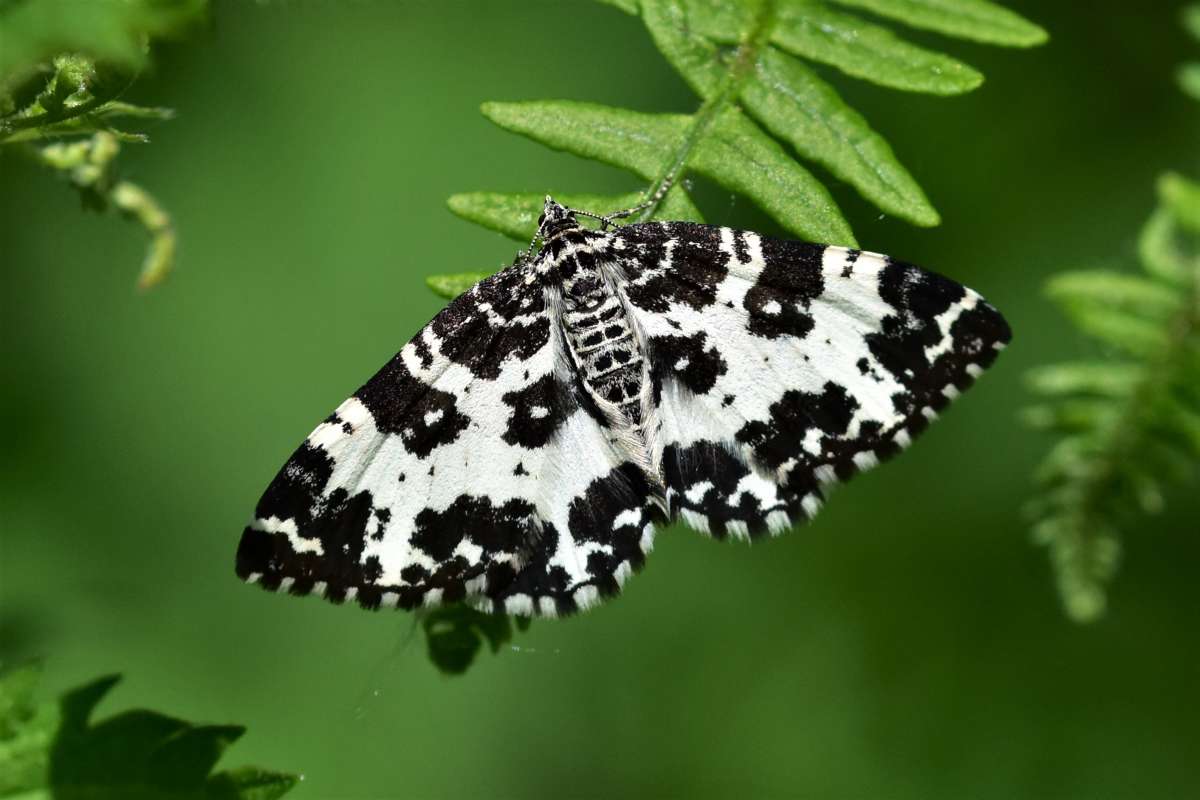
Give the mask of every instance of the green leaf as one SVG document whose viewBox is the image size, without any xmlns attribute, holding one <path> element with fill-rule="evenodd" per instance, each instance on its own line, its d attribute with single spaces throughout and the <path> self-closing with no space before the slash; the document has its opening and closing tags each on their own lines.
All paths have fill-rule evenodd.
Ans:
<svg viewBox="0 0 1200 800">
<path fill-rule="evenodd" d="M 1181 90 L 1190 97 L 1200 101 L 1200 63 L 1196 62 L 1189 62 L 1182 65 L 1176 72 L 1176 80 Z"/>
<path fill-rule="evenodd" d="M 1084 393 L 1113 398 L 1127 398 L 1139 382 L 1145 378 L 1145 369 L 1140 365 L 1133 363 L 1105 362 L 1093 361 L 1055 364 L 1036 368 L 1027 373 L 1026 380 L 1031 390 L 1040 394 L 1055 396 Z"/>
<path fill-rule="evenodd" d="M 243 798 L 263 796 L 277 797 L 283 793 L 277 790 L 272 794 L 253 794 L 265 785 L 294 786 L 295 776 L 260 771 L 257 783 L 244 782 L 243 776 L 209 775 L 227 747 L 244 733 L 242 726 L 198 726 L 148 710 L 130 710 L 98 722 L 91 722 L 95 707 L 119 680 L 111 675 L 67 693 L 61 701 L 62 723 L 51 749 L 49 776 L 56 800 L 102 800 L 122 798 L 190 798 Z"/>
<path fill-rule="evenodd" d="M 207 6 L 207 0 L 177 0 L 173 2 L 158 0 L 37 0 L 30 2 L 0 2 L 0 89 L 19 72 L 61 53 L 74 52 L 134 69 L 145 65 L 147 39 L 151 37 L 177 35 L 202 18 Z"/>
<path fill-rule="evenodd" d="M 637 0 L 598 0 L 598 2 L 614 7 L 628 14 L 636 16 L 638 13 L 638 5 Z"/>
<path fill-rule="evenodd" d="M 512 639 L 512 624 L 508 616 L 500 614 L 487 614 L 460 604 L 438 608 L 428 612 L 422 621 L 426 636 L 430 660 L 444 673 L 453 675 L 462 674 L 473 662 L 485 641 L 493 653 Z M 527 622 L 523 627 L 518 623 L 522 630 L 528 627 Z"/>
<path fill-rule="evenodd" d="M 793 54 L 835 67 L 848 75 L 895 89 L 939 95 L 954 95 L 971 91 L 982 84 L 983 76 L 971 67 L 955 59 L 905 42 L 886 29 L 863 21 L 856 17 L 833 11 L 808 0 L 784 0 L 778 10 L 778 21 L 772 32 L 771 41 Z M 720 32 L 709 31 L 715 38 Z"/>
<path fill-rule="evenodd" d="M 487 118 L 504 129 L 526 136 L 553 148 L 629 170 L 647 180 L 653 179 L 662 168 L 669 155 L 687 131 L 689 117 L 676 114 L 651 114 L 574 101 L 525 101 L 508 103 L 486 102 L 480 109 Z"/>
<path fill-rule="evenodd" d="M 1175 217 L 1167 208 L 1158 208 L 1144 226 L 1139 236 L 1138 245 L 1138 253 L 1144 269 L 1153 277 L 1171 284 L 1184 285 L 1189 281 L 1192 267 L 1191 261 L 1183 251 L 1178 240 Z"/>
<path fill-rule="evenodd" d="M 1161 200 L 1183 229 L 1193 234 L 1200 233 L 1200 185 L 1174 173 L 1167 173 L 1160 178 L 1158 184 L 1158 192 Z"/>
<path fill-rule="evenodd" d="M 1065 435 L 1053 446 L 1043 459 L 1035 472 L 1035 480 L 1044 485 L 1057 485 L 1064 481 L 1086 478 L 1093 469 L 1092 460 L 1101 452 L 1094 436 L 1087 435 L 1089 431 L 1084 434 Z M 1065 497 L 1061 494 L 1051 497 L 1042 496 L 1035 501 L 1038 506 L 1036 513 L 1041 516 L 1046 513 L 1047 509 L 1063 502 Z M 1067 487 L 1066 496 L 1074 499 L 1075 487 Z"/>
<path fill-rule="evenodd" d="M 0 674 L 0 740 L 5 741 L 18 734 L 34 713 L 33 694 L 41 675 L 41 667 L 36 662 L 16 667 Z"/>
<path fill-rule="evenodd" d="M 1144 514 L 1154 514 L 1161 513 L 1165 506 L 1162 484 L 1150 470 L 1142 467 L 1135 463 L 1131 463 L 1124 478 L 1129 485 L 1129 490 L 1139 511 Z"/>
<path fill-rule="evenodd" d="M 1200 458 L 1200 408 L 1193 409 L 1168 394 L 1160 399 L 1163 407 L 1163 424 L 1169 434 L 1174 434 L 1173 439 L 1189 450 L 1195 458 Z"/>
<path fill-rule="evenodd" d="M 814 241 L 853 246 L 855 239 L 824 186 L 783 152 L 782 148 L 733 108 L 714 119 L 707 135 L 692 148 L 686 165 L 728 189 L 748 196 L 788 230 Z M 650 180 L 666 168 L 664 154 L 672 154 L 687 135 L 689 119 L 683 115 L 651 114 L 569 101 L 534 101 L 514 103 L 486 103 L 483 113 L 496 124 L 555 148 L 618 166 Z"/>
<path fill-rule="evenodd" d="M 1120 416 L 1120 408 L 1107 400 L 1099 399 L 1069 399 L 1057 403 L 1031 406 L 1024 410 L 1023 415 L 1027 424 L 1038 429 L 1072 432 L 1077 431 L 1094 431 L 1098 429 L 1111 429 Z"/>
<path fill-rule="evenodd" d="M 453 194 L 447 201 L 448 208 L 457 216 L 503 234 L 518 241 L 529 241 L 537 229 L 537 218 L 541 211 L 545 195 L 537 193 L 507 194 L 483 192 Z"/>
<path fill-rule="evenodd" d="M 724 6 L 715 8 L 693 0 L 643 0 L 642 18 L 656 46 L 696 93 L 706 99 L 713 97 L 729 76 L 730 66 L 724 59 L 722 52 L 715 44 L 698 34 L 698 29 L 704 27 L 700 16 L 707 14 L 711 16 L 724 10 Z M 736 24 L 740 27 L 748 18 L 742 17 Z"/>
<path fill-rule="evenodd" d="M 465 273 L 445 274 L 426 277 L 426 283 L 429 289 L 439 296 L 449 299 L 453 299 L 471 289 L 476 283 L 489 277 L 492 273 L 480 272 L 469 272 Z"/>
<path fill-rule="evenodd" d="M 650 10 L 656 6 L 675 6 L 669 15 L 675 18 L 675 27 L 680 28 L 680 22 L 687 19 L 681 30 L 690 38 L 726 44 L 737 44 L 748 38 L 752 34 L 756 18 L 764 9 L 764 0 L 746 0 L 742 2 L 729 2 L 725 0 L 641 0 L 644 17 L 651 18 Z M 661 20 L 667 17 L 660 12 L 657 16 Z M 768 18 L 768 28 L 774 22 Z"/>
<path fill-rule="evenodd" d="M 1160 284 L 1135 275 L 1102 270 L 1062 272 L 1046 283 L 1047 295 L 1069 310 L 1077 307 L 1104 311 L 1127 310 L 1159 321 L 1178 311 L 1181 301 L 1176 292 Z"/>
<path fill-rule="evenodd" d="M 729 190 L 748 196 L 787 230 L 810 241 L 852 247 L 858 246 L 856 240 L 828 191 L 817 179 L 790 158 L 783 149 L 736 109 L 729 109 L 714 122 L 711 135 L 697 145 L 690 165 L 697 171 Z"/>
<path fill-rule="evenodd" d="M 1046 518 L 1034 526 L 1033 534 L 1036 541 L 1050 548 L 1052 560 L 1056 568 L 1058 586 L 1068 616 L 1080 623 L 1092 622 L 1103 616 L 1107 604 L 1104 586 L 1115 572 L 1120 556 L 1120 546 L 1115 529 L 1107 524 L 1072 515 Z"/>
<path fill-rule="evenodd" d="M 1182 21 L 1185 28 L 1191 35 L 1194 38 L 1200 41 L 1200 4 L 1192 4 L 1185 6 L 1182 10 Z"/>
<path fill-rule="evenodd" d="M 843 101 L 834 89 L 796 59 L 769 48 L 756 61 L 754 79 L 744 82 L 741 97 L 747 109 L 775 136 L 788 142 L 804 157 L 820 163 L 841 179 L 855 187 L 863 197 L 884 211 L 921 226 L 939 225 L 940 218 L 917 183 L 896 158 L 887 142 L 870 128 L 866 120 Z"/>
<path fill-rule="evenodd" d="M 1006 8 L 984 0 L 828 0 L 840 5 L 862 9 L 906 24 L 912 27 L 924 29 L 955 37 L 999 46 L 1028 47 L 1046 43 L 1048 36 L 1045 30 Z"/>
<path fill-rule="evenodd" d="M 688 194 L 682 186 L 673 186 L 668 192 L 657 211 L 651 218 L 655 219 L 699 222 L 705 222 L 700 212 L 696 207 Z M 638 203 L 642 202 L 642 196 L 638 195 Z"/>
<path fill-rule="evenodd" d="M 1080 330 L 1120 350 L 1136 356 L 1147 357 L 1162 349 L 1166 342 L 1167 338 L 1162 326 L 1130 315 L 1124 311 L 1091 304 L 1065 304 L 1065 311 Z"/>
<path fill-rule="evenodd" d="M 945 95 L 960 94 L 978 87 L 982 82 L 982 75 L 956 59 L 915 46 L 900 39 L 887 29 L 829 9 L 809 0 L 785 0 L 777 5 L 769 32 L 770 42 L 795 55 L 835 67 L 848 75 L 895 89 Z M 734 45 L 750 34 L 754 18 L 745 12 L 747 6 L 712 0 L 688 0 L 689 20 L 703 36 L 715 42 Z"/>
<path fill-rule="evenodd" d="M 293 788 L 300 780 L 300 776 L 266 771 L 252 767 L 242 767 L 218 773 L 208 778 L 205 785 L 205 797 L 214 800 L 277 800 Z"/>
<path fill-rule="evenodd" d="M 180 793 L 186 793 L 194 787 L 204 783 L 227 747 L 241 737 L 245 729 L 239 726 L 204 725 L 185 729 L 157 746 L 147 772 L 151 782 Z"/>
<path fill-rule="evenodd" d="M 53 704 L 37 704 L 34 700 L 34 692 L 41 675 L 40 664 L 29 664 L 14 668 L 0 675 L 0 797 L 8 797 L 23 792 L 35 791 L 45 785 L 48 762 L 48 750 L 58 724 L 58 715 Z"/>
<path fill-rule="evenodd" d="M 514 193 L 508 194 L 477 192 L 452 195 L 448 200 L 449 209 L 458 216 L 504 234 L 518 241 L 527 243 L 537 231 L 537 220 L 543 208 L 545 195 L 540 193 Z M 567 194 L 555 196 L 556 201 L 570 208 L 606 214 L 636 206 L 645 199 L 644 194 L 636 192 L 618 196 L 609 196 L 582 194 Z M 700 214 L 681 187 L 673 187 L 661 210 L 661 218 L 703 222 Z"/>
<path fill-rule="evenodd" d="M 169 120 L 173 118 L 175 113 L 173 109 L 162 107 L 146 107 L 120 101 L 113 100 L 105 103 L 103 106 L 92 112 L 92 116 L 106 119 L 122 117 L 159 120 Z"/>
<path fill-rule="evenodd" d="M 49 798 L 56 800 L 275 800 L 296 784 L 296 776 L 249 768 L 211 774 L 226 748 L 244 733 L 239 725 L 195 725 L 151 711 L 133 709 L 98 722 L 90 721 L 96 706 L 119 680 L 116 676 L 105 677 L 66 693 L 58 703 L 33 704 L 32 695 L 41 670 L 36 666 L 26 666 L 0 674 L 0 797 Z"/>
</svg>

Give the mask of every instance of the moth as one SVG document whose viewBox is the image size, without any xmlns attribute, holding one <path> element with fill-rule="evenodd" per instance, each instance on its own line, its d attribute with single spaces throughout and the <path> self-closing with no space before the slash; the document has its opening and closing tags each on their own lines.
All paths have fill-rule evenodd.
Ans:
<svg viewBox="0 0 1200 800">
<path fill-rule="evenodd" d="M 581 226 L 576 213 L 547 197 L 537 228 L 542 248 L 472 287 L 435 316 L 399 353 L 312 432 L 269 485 L 237 548 L 236 574 L 267 589 L 379 607 L 418 608 L 460 602 L 491 612 L 554 617 L 586 609 L 615 594 L 651 551 L 656 527 L 675 521 L 718 539 L 749 540 L 786 531 L 816 514 L 831 487 L 899 452 L 987 368 L 1011 337 L 1005 319 L 971 288 L 883 255 L 689 222 L 645 222 L 611 228 L 612 214 L 598 228 Z"/>
</svg>

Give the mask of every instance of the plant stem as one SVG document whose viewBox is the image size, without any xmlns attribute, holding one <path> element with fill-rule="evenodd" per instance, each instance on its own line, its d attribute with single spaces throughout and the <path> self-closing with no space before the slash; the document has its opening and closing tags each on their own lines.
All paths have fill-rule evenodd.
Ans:
<svg viewBox="0 0 1200 800">
<path fill-rule="evenodd" d="M 10 141 L 29 140 L 30 136 L 20 136 L 21 132 L 44 127 L 83 117 L 122 96 L 132 85 L 138 76 L 135 72 L 124 84 L 108 94 L 94 95 L 86 100 L 70 107 L 64 105 L 59 111 L 45 111 L 39 114 L 10 117 L 0 121 L 0 145 Z"/>
<path fill-rule="evenodd" d="M 748 33 L 738 46 L 736 54 L 716 90 L 708 96 L 692 116 L 692 120 L 667 168 L 651 187 L 650 196 L 656 199 L 638 215 L 638 221 L 646 221 L 656 213 L 666 195 L 658 196 L 664 184 L 676 185 L 694 149 L 717 117 L 739 93 L 740 86 L 746 75 L 752 70 L 760 50 L 769 37 L 775 20 L 775 0 L 764 0 L 760 4 Z"/>
</svg>

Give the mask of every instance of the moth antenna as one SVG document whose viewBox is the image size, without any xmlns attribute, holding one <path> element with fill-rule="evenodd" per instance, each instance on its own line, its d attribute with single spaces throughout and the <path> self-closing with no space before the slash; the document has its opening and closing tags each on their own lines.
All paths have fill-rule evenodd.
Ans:
<svg viewBox="0 0 1200 800">
<path fill-rule="evenodd" d="M 522 261 L 530 261 L 533 257 L 535 247 L 540 237 L 540 232 L 535 232 L 527 248 L 524 252 L 518 251 L 518 259 Z"/>
<path fill-rule="evenodd" d="M 616 220 L 630 216 L 659 203 L 665 196 L 673 184 L 672 178 L 667 177 L 649 198 L 633 207 L 603 215 L 598 215 L 587 212 L 577 211 L 575 213 L 595 218 L 601 221 L 601 229 L 604 230 Z"/>
<path fill-rule="evenodd" d="M 573 209 L 569 209 L 574 215 L 595 219 L 601 222 L 601 229 L 604 230 L 610 222 L 610 215 L 603 215 L 583 210 L 571 208 Z"/>
</svg>

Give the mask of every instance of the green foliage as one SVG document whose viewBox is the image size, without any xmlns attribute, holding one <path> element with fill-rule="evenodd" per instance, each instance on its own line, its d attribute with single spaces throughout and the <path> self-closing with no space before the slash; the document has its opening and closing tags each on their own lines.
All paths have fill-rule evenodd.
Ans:
<svg viewBox="0 0 1200 800">
<path fill-rule="evenodd" d="M 930 30 L 946 35 L 999 46 L 1028 47 L 1042 44 L 1048 40 L 1044 30 L 1010 11 L 986 0 L 831 0 L 839 5 L 858 8 L 919 28 Z"/>
<path fill-rule="evenodd" d="M 533 193 L 505 194 L 478 192 L 454 195 L 449 200 L 450 209 L 460 217 L 500 232 L 517 240 L 527 240 L 536 228 L 536 221 L 543 208 L 544 195 Z M 635 206 L 642 198 L 638 192 L 614 197 L 565 193 L 555 199 L 569 207 L 602 213 Z M 672 214 L 672 219 L 701 221 L 700 213 L 684 192 L 672 192 L 663 203 L 664 212 Z"/>
<path fill-rule="evenodd" d="M 794 232 L 820 241 L 854 242 L 853 235 L 825 188 L 772 140 L 764 136 L 740 113 L 732 110 L 710 121 L 704 136 L 698 137 L 689 154 L 689 168 L 731 191 L 754 196 L 761 206 Z M 535 138 L 549 146 L 613 164 L 652 180 L 661 165 L 663 153 L 669 153 L 674 143 L 688 135 L 693 121 L 685 115 L 650 114 L 570 101 L 538 101 L 521 103 L 486 103 L 482 112 L 500 127 Z M 682 187 L 671 190 L 682 195 Z"/>
<path fill-rule="evenodd" d="M 908 43 L 888 29 L 834 7 L 860 8 L 877 16 L 954 37 L 999 45 L 1025 47 L 1045 42 L 1045 31 L 1015 14 L 983 0 L 601 0 L 627 13 L 640 16 L 659 50 L 702 99 L 697 111 L 689 115 L 648 113 L 569 101 L 485 103 L 482 112 L 497 125 L 558 149 L 619 167 L 658 187 L 669 181 L 672 187 L 663 200 L 646 208 L 638 219 L 700 219 L 681 178 L 697 174 L 756 203 L 791 234 L 812 240 L 854 246 L 853 232 L 825 186 L 795 158 L 819 164 L 883 211 L 920 226 L 937 225 L 940 216 L 888 145 L 804 60 L 827 64 L 850 76 L 900 90 L 949 95 L 971 91 L 983 81 L 979 72 L 949 56 Z M 452 212 L 517 239 L 530 237 L 541 201 L 541 195 L 463 194 L 449 198 Z M 588 197 L 588 206 L 602 212 L 633 206 L 640 194 L 617 197 Z M 443 294 L 463 286 L 463 276 L 437 276 L 429 284 Z"/>
<path fill-rule="evenodd" d="M 212 773 L 224 750 L 241 736 L 245 728 L 229 725 L 196 725 L 147 710 L 129 710 L 96 723 L 90 722 L 94 708 L 120 679 L 111 675 L 64 694 L 59 703 L 35 703 L 33 697 L 41 669 L 30 664 L 0 675 L 0 797 L 68 800 L 274 800 L 286 794 L 298 781 L 297 776 L 248 767 Z"/>
<path fill-rule="evenodd" d="M 45 0 L 8 0 L 0 3 L 0 86 L 11 76 L 36 70 L 40 64 L 61 53 L 74 52 L 85 54 L 94 59 L 135 71 L 145 64 L 148 38 L 177 35 L 201 17 L 207 6 L 207 0 Z"/>
<path fill-rule="evenodd" d="M 44 786 L 48 767 L 48 754 L 58 726 L 58 710 L 51 704 L 36 704 L 33 696 L 41 673 L 37 665 L 25 665 L 0 674 L 0 798 L 34 791 Z"/>
<path fill-rule="evenodd" d="M 1183 91 L 1194 99 L 1200 100 L 1200 62 L 1189 62 L 1180 67 L 1177 77 L 1180 86 Z M 1182 12 L 1184 27 L 1195 39 L 1200 40 L 1200 4 L 1194 4 L 1185 7 Z"/>
<path fill-rule="evenodd" d="M 1142 231 L 1138 249 L 1145 276 L 1099 270 L 1064 273 L 1049 281 L 1047 292 L 1082 331 L 1102 343 L 1112 354 L 1108 358 L 1040 367 L 1028 375 L 1029 388 L 1047 400 L 1025 411 L 1031 425 L 1060 433 L 1060 438 L 1044 460 L 1036 476 L 1041 494 L 1031 506 L 1034 539 L 1050 549 L 1066 611 L 1075 620 L 1090 621 L 1101 615 L 1105 607 L 1105 589 L 1118 564 L 1120 531 L 1129 529 L 1138 516 L 1162 510 L 1164 484 L 1194 482 L 1200 460 L 1200 186 L 1177 175 L 1165 175 L 1159 183 L 1160 205 Z"/>
<path fill-rule="evenodd" d="M 146 61 L 150 38 L 179 34 L 203 16 L 208 0 L 95 0 L 85 3 L 62 0 L 0 1 L 0 156 L 16 149 L 59 173 L 81 192 L 85 207 L 97 210 L 113 207 L 141 224 L 151 239 L 138 283 L 141 288 L 153 287 L 168 273 L 174 257 L 175 235 L 168 215 L 143 188 L 116 178 L 115 158 L 121 142 L 146 142 L 147 136 L 117 128 L 119 122 L 169 119 L 170 110 L 136 106 L 120 100 Z"/>
<path fill-rule="evenodd" d="M 464 673 L 474 661 L 485 640 L 493 654 L 512 639 L 514 622 L 506 615 L 484 613 L 462 605 L 455 605 L 438 608 L 426 613 L 422 620 L 422 626 L 426 635 L 429 659 L 445 674 L 455 675 Z M 529 617 L 515 617 L 515 629 L 522 631 L 527 630 L 530 624 Z"/>
<path fill-rule="evenodd" d="M 429 276 L 425 280 L 428 288 L 436 294 L 447 299 L 452 299 L 467 291 L 476 283 L 488 277 L 490 273 L 480 272 L 467 272 Z"/>
<path fill-rule="evenodd" d="M 97 210 L 103 210 L 110 206 L 139 222 L 151 238 L 138 280 L 138 288 L 147 289 L 161 282 L 169 272 L 174 257 L 176 237 L 170 217 L 147 191 L 130 181 L 117 179 L 115 175 L 115 160 L 120 148 L 120 139 L 111 131 L 98 131 L 88 139 L 66 143 L 54 143 L 41 146 L 33 152 L 36 158 L 68 179 L 80 193 L 85 206 Z"/>
</svg>

